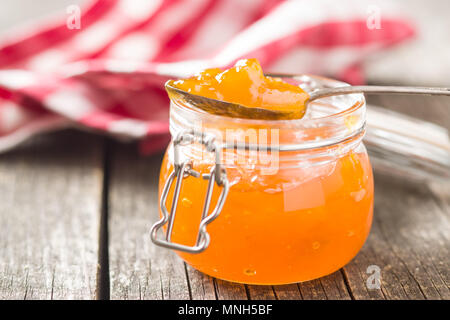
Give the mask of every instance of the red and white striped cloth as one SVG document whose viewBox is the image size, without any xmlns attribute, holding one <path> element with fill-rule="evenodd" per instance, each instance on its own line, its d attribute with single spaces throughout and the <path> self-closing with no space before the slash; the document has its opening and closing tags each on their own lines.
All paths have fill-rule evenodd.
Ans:
<svg viewBox="0 0 450 320">
<path fill-rule="evenodd" d="M 141 140 L 144 153 L 162 149 L 168 140 L 168 100 L 162 84 L 169 78 L 186 76 L 206 67 L 226 67 L 243 57 L 258 58 L 265 69 L 278 72 L 322 74 L 355 83 L 361 82 L 360 63 L 370 54 L 405 40 L 413 35 L 413 29 L 394 11 L 385 8 L 386 2 L 374 2 L 380 5 L 381 29 L 368 28 L 369 5 L 375 1 L 355 0 L 150 0 L 99 0 L 88 3 L 81 11 L 81 29 L 67 29 L 66 16 L 57 21 L 10 33 L 0 44 L 0 151 L 8 150 L 35 133 L 72 126 L 131 140 Z"/>
</svg>

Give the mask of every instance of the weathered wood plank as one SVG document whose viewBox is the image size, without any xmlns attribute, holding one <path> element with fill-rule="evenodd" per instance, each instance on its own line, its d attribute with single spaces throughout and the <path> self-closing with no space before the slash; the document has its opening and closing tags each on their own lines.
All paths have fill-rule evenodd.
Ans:
<svg viewBox="0 0 450 320">
<path fill-rule="evenodd" d="M 272 300 L 276 299 L 285 300 L 304 300 L 317 299 L 324 300 L 328 299 L 333 300 L 347 300 L 351 299 L 350 295 L 347 288 L 341 271 L 338 271 L 330 275 L 313 281 L 311 281 L 295 284 L 275 286 L 247 286 L 250 300 Z"/>
<path fill-rule="evenodd" d="M 274 291 L 274 287 L 272 286 L 251 285 L 247 285 L 247 291 L 249 296 L 248 298 L 252 300 L 276 300 L 276 296 Z"/>
<path fill-rule="evenodd" d="M 277 298 L 277 299 L 282 300 L 301 300 L 302 298 L 300 290 L 298 284 L 294 284 L 282 285 L 274 286 L 274 291 Z"/>
<path fill-rule="evenodd" d="M 158 219 L 158 180 L 160 165 L 162 160 L 160 156 L 150 157 L 143 157 L 137 154 L 136 146 L 126 146 L 115 144 L 110 152 L 109 195 L 108 215 L 109 219 L 109 244 L 111 295 L 111 299 L 189 299 L 190 295 L 186 271 L 183 261 L 170 251 L 153 245 L 149 237 L 149 231 L 152 223 Z"/>
<path fill-rule="evenodd" d="M 224 300 L 246 300 L 249 298 L 248 294 L 248 290 L 245 285 L 216 279 L 202 273 L 187 265 L 188 277 L 190 285 L 191 297 L 194 300 L 211 300 L 215 299 Z"/>
<path fill-rule="evenodd" d="M 345 269 L 353 294 L 357 298 L 416 299 L 449 299 L 449 288 L 448 277 L 450 262 L 448 231 L 450 227 L 449 207 L 445 216 L 443 210 L 437 206 L 430 194 L 423 191 L 414 190 L 398 184 L 390 184 L 390 177 L 376 176 L 378 183 L 376 187 L 376 197 L 374 226 L 369 239 L 360 255 L 368 256 L 370 259 L 355 260 Z M 367 289 L 362 288 L 368 276 L 365 271 L 369 265 L 377 265 L 381 268 L 382 284 L 381 292 L 370 294 Z M 395 194 L 397 199 L 393 199 L 392 194 Z M 432 253 L 429 248 L 433 247 Z"/>
<path fill-rule="evenodd" d="M 243 284 L 235 283 L 230 282 L 218 279 L 215 279 L 215 285 L 217 298 L 220 300 L 246 300 L 249 298 L 244 285 Z"/>
<path fill-rule="evenodd" d="M 298 284 L 299 289 L 302 299 L 307 300 L 347 300 L 351 299 L 350 293 L 347 288 L 341 271 L 337 271 L 332 274 L 322 278 L 311 281 L 303 282 Z"/>
<path fill-rule="evenodd" d="M 434 185 L 431 189 L 425 184 L 410 183 L 376 173 L 375 180 L 375 207 L 373 227 L 370 236 L 363 249 L 353 261 L 343 269 L 353 296 L 357 299 L 449 299 L 450 241 L 450 203 L 447 198 L 450 193 L 449 186 L 444 184 Z M 448 127 L 450 123 L 449 102 L 444 98 L 416 97 L 379 97 L 370 99 L 371 101 Z M 380 290 L 366 288 L 366 281 L 369 275 L 365 272 L 370 265 L 377 265 L 381 268 L 382 285 Z"/>
<path fill-rule="evenodd" d="M 0 155 L 0 224 L 2 232 L 0 234 L 0 299 L 94 299 L 96 294 L 96 274 L 98 258 L 98 236 L 100 215 L 102 184 L 102 160 L 103 154 L 102 139 L 85 134 L 70 132 L 65 132 L 36 138 L 10 153 Z"/>
<path fill-rule="evenodd" d="M 369 276 L 366 272 L 368 267 L 372 265 L 376 265 L 375 261 L 377 260 L 370 245 L 373 237 L 376 237 L 375 233 L 376 225 L 371 227 L 372 229 L 369 238 L 363 248 L 353 260 L 342 269 L 344 275 L 347 280 L 347 284 L 351 293 L 353 299 L 384 299 L 385 297 L 382 290 L 377 290 L 369 289 L 366 285 L 366 281 Z M 385 275 L 383 282 L 390 282 Z"/>
<path fill-rule="evenodd" d="M 190 284 L 191 298 L 194 300 L 213 300 L 217 299 L 215 291 L 215 286 L 214 279 L 211 277 L 198 271 L 186 264 L 186 268 L 188 276 L 189 284 Z"/>
<path fill-rule="evenodd" d="M 319 280 L 295 284 L 275 286 L 245 285 L 237 284 L 231 284 L 225 281 L 215 280 L 217 292 L 216 293 L 219 299 L 234 299 L 269 300 L 276 300 L 274 299 L 287 300 L 316 299 L 315 298 L 338 300 L 339 299 L 347 300 L 351 298 L 346 286 L 342 273 L 339 271 Z M 208 282 L 212 279 L 196 271 L 196 277 Z M 192 277 L 190 275 L 191 285 L 191 291 L 194 292 L 192 281 Z M 205 285 L 203 281 L 201 290 L 204 290 Z M 207 296 L 201 293 L 198 297 Z M 210 299 L 212 295 L 209 292 L 209 298 L 205 299 Z"/>
<path fill-rule="evenodd" d="M 322 287 L 325 293 L 328 300 L 351 300 L 351 295 L 347 286 L 343 275 L 341 269 L 332 274 L 320 279 Z"/>
<path fill-rule="evenodd" d="M 326 300 L 327 298 L 326 294 L 323 287 L 322 286 L 320 279 L 315 280 L 303 282 L 298 284 L 301 295 L 304 300 Z"/>
</svg>

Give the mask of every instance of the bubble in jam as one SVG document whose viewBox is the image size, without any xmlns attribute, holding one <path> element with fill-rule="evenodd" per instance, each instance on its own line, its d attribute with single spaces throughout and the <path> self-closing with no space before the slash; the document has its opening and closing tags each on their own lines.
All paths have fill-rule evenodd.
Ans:
<svg viewBox="0 0 450 320">
<path fill-rule="evenodd" d="M 309 99 L 309 95 L 302 89 L 298 86 L 288 83 L 277 77 L 264 76 L 262 68 L 257 59 L 242 59 L 237 62 L 234 67 L 224 70 L 217 68 L 207 69 L 190 78 L 175 81 L 171 81 L 171 85 L 177 88 L 190 93 L 214 99 L 246 106 L 249 108 L 259 108 L 274 111 L 278 111 L 289 114 L 289 118 L 302 118 L 306 111 L 305 103 Z"/>
<path fill-rule="evenodd" d="M 252 276 L 256 275 L 256 270 L 252 269 L 245 269 L 244 272 L 244 274 L 248 276 Z"/>
<path fill-rule="evenodd" d="M 192 207 L 192 201 L 189 199 L 185 197 L 186 198 L 181 199 L 183 200 L 181 201 L 183 206 L 188 208 Z"/>
</svg>

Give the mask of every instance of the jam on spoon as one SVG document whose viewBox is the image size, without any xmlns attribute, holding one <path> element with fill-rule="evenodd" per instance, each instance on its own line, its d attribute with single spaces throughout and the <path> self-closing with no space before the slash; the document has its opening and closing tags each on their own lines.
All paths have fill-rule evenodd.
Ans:
<svg viewBox="0 0 450 320">
<path fill-rule="evenodd" d="M 170 96 L 175 94 L 174 87 L 177 92 L 184 91 L 192 96 L 210 98 L 196 105 L 211 113 L 225 114 L 237 117 L 271 119 L 269 118 L 299 119 L 304 116 L 306 109 L 305 104 L 309 97 L 307 93 L 299 87 L 288 83 L 276 77 L 264 76 L 262 68 L 256 59 L 242 59 L 237 62 L 234 67 L 224 70 L 217 68 L 205 70 L 190 78 L 168 82 L 166 86 Z M 212 99 L 230 103 L 230 111 L 218 110 L 211 104 L 207 102 Z"/>
</svg>

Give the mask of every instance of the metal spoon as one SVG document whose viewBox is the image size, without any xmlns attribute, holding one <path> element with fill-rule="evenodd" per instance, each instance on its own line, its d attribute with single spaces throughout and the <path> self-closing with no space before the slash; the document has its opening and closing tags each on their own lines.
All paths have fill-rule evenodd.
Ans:
<svg viewBox="0 0 450 320">
<path fill-rule="evenodd" d="M 397 86 L 345 86 L 343 87 L 327 88 L 314 91 L 310 93 L 310 97 L 306 104 L 308 104 L 316 100 L 327 97 L 346 94 L 360 93 L 369 94 L 377 93 L 378 94 L 412 94 L 435 95 L 443 95 L 450 96 L 450 88 L 417 87 Z"/>
<path fill-rule="evenodd" d="M 253 107 L 248 107 L 239 104 L 227 102 L 192 94 L 172 86 L 169 81 L 166 85 L 166 89 L 171 99 L 175 100 L 179 99 L 188 103 L 196 107 L 213 114 L 228 116 L 239 118 L 276 120 L 289 119 L 295 119 L 301 117 L 297 113 L 290 110 L 286 111 L 280 110 L 271 110 Z M 344 86 L 340 87 L 319 89 L 309 93 L 310 97 L 305 104 L 305 108 L 310 103 L 319 99 L 327 97 L 348 94 L 360 93 L 369 94 L 377 93 L 390 94 L 413 94 L 436 95 L 441 95 L 450 96 L 450 88 L 411 87 L 401 86 Z"/>
</svg>

